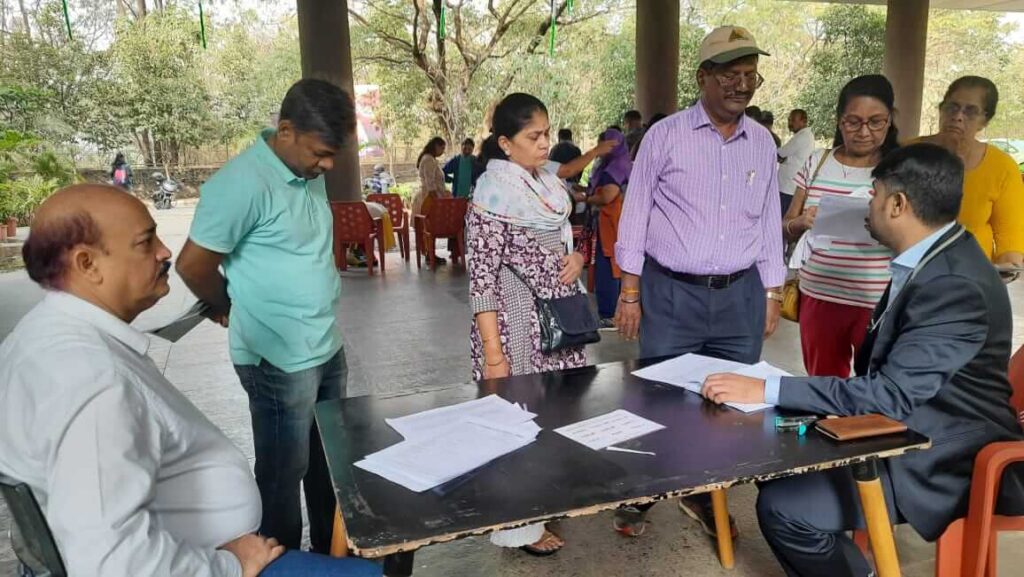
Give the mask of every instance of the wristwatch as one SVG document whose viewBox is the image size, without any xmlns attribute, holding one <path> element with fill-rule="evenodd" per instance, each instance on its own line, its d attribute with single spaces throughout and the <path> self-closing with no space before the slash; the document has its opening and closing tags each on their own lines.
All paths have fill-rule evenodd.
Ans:
<svg viewBox="0 0 1024 577">
<path fill-rule="evenodd" d="M 774 300 L 780 303 L 783 302 L 783 294 L 778 291 L 770 290 L 765 292 L 768 299 Z"/>
</svg>

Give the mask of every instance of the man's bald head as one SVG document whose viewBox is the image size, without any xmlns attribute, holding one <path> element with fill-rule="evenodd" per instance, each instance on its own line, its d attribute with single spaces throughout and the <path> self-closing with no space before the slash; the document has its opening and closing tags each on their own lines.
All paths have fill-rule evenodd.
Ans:
<svg viewBox="0 0 1024 577">
<path fill-rule="evenodd" d="M 121 189 L 109 185 L 95 184 L 78 184 L 61 189 L 45 200 L 34 215 L 29 238 L 23 246 L 23 257 L 29 276 L 44 288 L 62 289 L 68 265 L 67 256 L 74 247 L 81 245 L 102 247 L 104 229 L 116 222 L 117 216 L 133 209 L 145 211 L 144 205 L 137 199 Z"/>
</svg>

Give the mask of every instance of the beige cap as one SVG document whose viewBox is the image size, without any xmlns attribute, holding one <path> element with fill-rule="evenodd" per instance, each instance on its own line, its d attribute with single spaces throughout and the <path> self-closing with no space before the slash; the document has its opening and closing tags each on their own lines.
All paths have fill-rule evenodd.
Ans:
<svg viewBox="0 0 1024 577">
<path fill-rule="evenodd" d="M 703 40 L 699 52 L 699 63 L 710 61 L 716 64 L 724 64 L 751 55 L 761 55 L 770 56 L 770 54 L 757 47 L 754 37 L 747 29 L 737 26 L 723 26 L 713 30 Z"/>
</svg>

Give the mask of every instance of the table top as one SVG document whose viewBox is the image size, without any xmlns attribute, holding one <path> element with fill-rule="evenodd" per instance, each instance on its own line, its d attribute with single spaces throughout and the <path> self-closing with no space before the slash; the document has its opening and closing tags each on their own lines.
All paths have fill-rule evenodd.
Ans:
<svg viewBox="0 0 1024 577">
<path fill-rule="evenodd" d="M 734 485 L 852 464 L 873 457 L 885 458 L 928 447 L 930 440 L 914 432 L 841 443 L 835 442 L 812 430 L 803 437 L 774 430 L 775 409 L 749 414 L 707 403 L 700 396 L 680 388 L 635 377 L 631 372 L 658 360 L 636 360 L 555 372 L 520 376 L 397 395 L 386 398 L 362 397 L 318 403 L 316 412 L 331 475 L 347 529 L 350 548 L 359 556 L 378 557 L 455 539 L 546 520 L 587 515 L 619 507 L 709 491 Z M 352 465 L 367 455 L 403 440 L 384 420 L 470 400 L 494 393 L 512 402 L 525 403 L 543 430 L 533 443 L 437 489 L 416 493 Z M 655 456 L 592 450 L 557 434 L 553 429 L 622 408 L 661 424 L 667 428 L 616 446 L 654 452 Z"/>
</svg>

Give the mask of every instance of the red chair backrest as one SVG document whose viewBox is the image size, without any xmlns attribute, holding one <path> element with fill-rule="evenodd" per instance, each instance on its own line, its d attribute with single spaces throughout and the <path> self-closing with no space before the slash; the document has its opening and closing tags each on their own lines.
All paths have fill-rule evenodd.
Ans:
<svg viewBox="0 0 1024 577">
<path fill-rule="evenodd" d="M 375 230 L 373 220 L 365 203 L 361 202 L 343 202 L 331 201 L 334 229 L 334 238 L 340 242 L 364 242 Z"/>
<path fill-rule="evenodd" d="M 468 207 L 468 199 L 462 198 L 434 198 L 431 203 L 426 218 L 426 228 L 432 235 L 440 237 L 454 237 L 464 228 L 466 215 Z"/>
<path fill-rule="evenodd" d="M 371 194 L 367 195 L 367 201 L 377 203 L 386 206 L 394 228 L 401 228 L 404 223 L 404 205 L 402 201 L 401 196 L 397 194 L 390 193 L 388 194 Z"/>
<path fill-rule="evenodd" d="M 1011 399 L 1011 404 L 1017 413 L 1019 419 L 1024 425 L 1024 345 L 1013 354 L 1010 360 L 1008 370 L 1008 376 L 1013 392 Z"/>
</svg>

